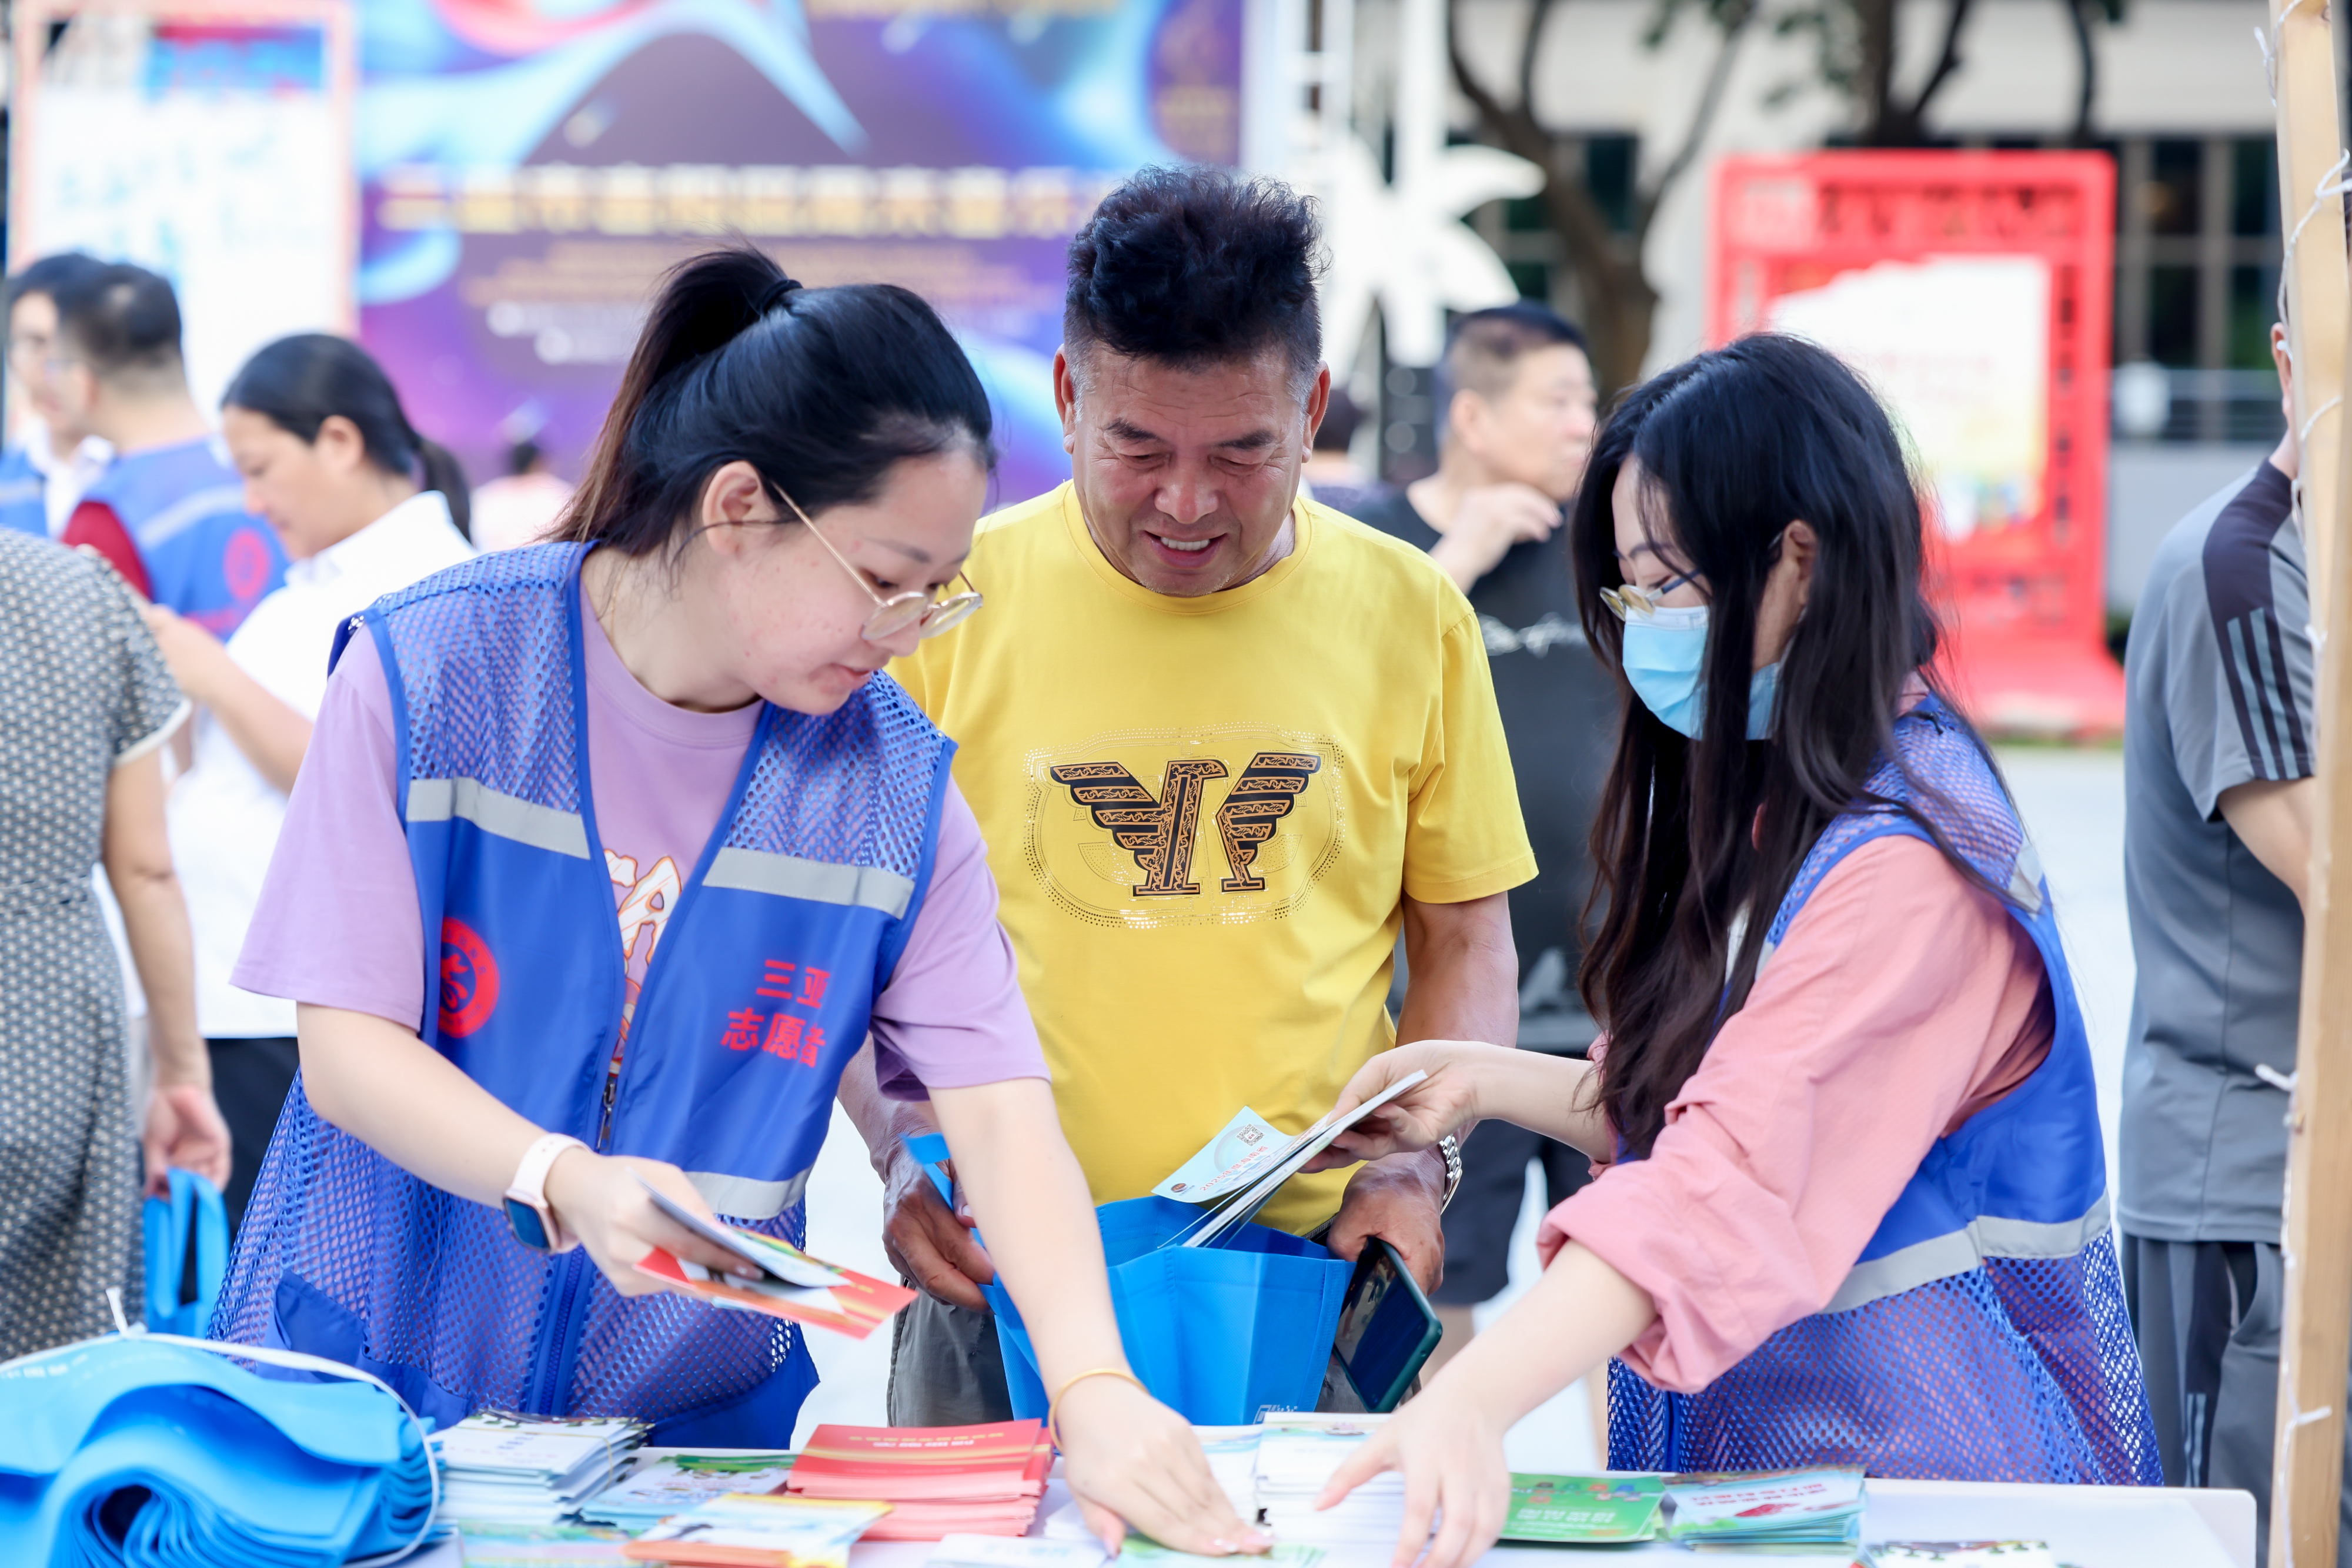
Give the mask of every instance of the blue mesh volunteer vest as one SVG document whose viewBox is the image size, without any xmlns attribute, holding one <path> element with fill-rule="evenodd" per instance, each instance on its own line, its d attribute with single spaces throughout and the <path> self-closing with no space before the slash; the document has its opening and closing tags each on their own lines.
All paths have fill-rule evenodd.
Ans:
<svg viewBox="0 0 2352 1568">
<path fill-rule="evenodd" d="M 45 477 L 34 465 L 21 444 L 0 450 L 0 530 L 19 532 L 44 538 L 49 538 L 46 503 Z"/>
<path fill-rule="evenodd" d="M 116 457 L 84 494 L 83 500 L 106 504 L 122 523 L 147 570 L 152 599 L 225 638 L 233 632 L 264 596 L 283 583 L 286 559 L 274 529 L 245 510 L 242 481 L 206 439 Z"/>
<path fill-rule="evenodd" d="M 399 785 L 430 966 L 424 1040 L 527 1119 L 607 1151 L 677 1164 L 723 1217 L 798 1242 L 804 1232 L 801 1194 L 826 1129 L 839 1077 L 911 932 L 931 871 L 951 747 L 887 676 L 821 718 L 766 706 L 717 831 L 684 886 L 645 975 L 611 1088 L 625 981 L 611 883 L 590 795 L 577 546 L 557 544 L 486 555 L 381 600 L 339 637 L 365 623 L 383 659 L 399 740 Z M 431 1188 L 314 1113 L 298 1079 L 257 1179 L 214 1326 L 215 1337 L 322 1353 L 383 1375 L 423 1413 L 448 1419 L 484 1406 L 540 1414 L 631 1415 L 656 1422 L 658 1442 L 781 1447 L 815 1372 L 791 1325 L 667 1293 L 623 1299 L 581 1249 L 551 1260 L 513 1240 L 501 1212 Z"/>
<path fill-rule="evenodd" d="M 1995 887 L 2004 887 L 2047 967 L 2056 1035 L 2046 1059 L 2021 1084 L 1932 1145 L 1827 1308 L 1781 1330 L 1697 1395 L 1659 1391 L 1616 1361 L 1610 1375 L 1610 1458 L 1612 1469 L 1748 1470 L 1821 1463 L 1861 1464 L 1874 1475 L 1911 1479 L 2158 1485 L 2162 1480 L 2139 1359 L 2128 1325 L 2109 1219 L 2103 1144 L 2087 1040 L 2044 883 L 2011 805 L 1975 738 L 1932 699 L 1897 722 L 1895 741 L 1918 791 L 1891 762 L 1881 765 L 1867 786 L 1878 797 L 1914 803 Z M 1856 847 L 1890 833 L 1927 837 L 1908 818 L 1885 809 L 1854 810 L 1833 821 L 1808 855 L 1768 931 L 1767 958 L 1823 877 Z"/>
</svg>

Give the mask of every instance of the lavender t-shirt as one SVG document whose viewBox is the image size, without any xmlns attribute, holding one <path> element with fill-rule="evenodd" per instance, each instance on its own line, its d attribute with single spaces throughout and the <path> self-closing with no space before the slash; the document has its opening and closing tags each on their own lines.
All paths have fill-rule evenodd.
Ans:
<svg viewBox="0 0 2352 1568">
<path fill-rule="evenodd" d="M 233 980 L 250 991 L 378 1016 L 412 1030 L 421 1029 L 426 993 L 420 907 L 396 799 L 396 750 L 389 692 L 373 639 L 354 637 L 331 679 Z M 625 1020 L 681 887 L 719 822 L 758 721 L 760 704 L 719 715 L 680 710 L 647 692 L 623 664 L 592 611 L 583 603 L 590 779 L 627 965 Z M 899 965 L 871 1009 L 877 1074 L 886 1094 L 921 1100 L 928 1090 L 1048 1075 L 1009 943 L 996 918 L 997 896 L 976 819 L 951 780 L 947 789 L 933 876 Z"/>
</svg>

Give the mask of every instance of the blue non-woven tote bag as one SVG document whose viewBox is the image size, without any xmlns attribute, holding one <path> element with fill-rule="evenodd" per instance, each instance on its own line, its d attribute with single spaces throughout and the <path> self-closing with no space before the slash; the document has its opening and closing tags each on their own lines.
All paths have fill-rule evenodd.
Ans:
<svg viewBox="0 0 2352 1568">
<path fill-rule="evenodd" d="M 207 1178 L 180 1168 L 170 1169 L 168 1197 L 148 1197 L 143 1204 L 144 1317 L 148 1331 L 205 1338 L 226 1273 L 228 1235 L 222 1194 Z M 193 1275 L 194 1300 L 185 1299 Z"/>
<path fill-rule="evenodd" d="M 1267 1408 L 1313 1410 L 1318 1399 L 1353 1265 L 1311 1241 L 1271 1228 L 1244 1224 L 1216 1246 L 1184 1249 L 1162 1245 L 1201 1220 L 1200 1208 L 1157 1196 L 1102 1205 L 1097 1211 L 1114 1307 L 1129 1364 L 1151 1394 L 1195 1425 L 1245 1425 Z M 1023 1418 L 1046 1416 L 1048 1403 L 1024 1324 L 1001 1282 L 984 1288 L 994 1313 L 1014 1414 Z M 943 1186 L 944 1140 L 928 1136 L 909 1141 L 909 1149 Z"/>
</svg>

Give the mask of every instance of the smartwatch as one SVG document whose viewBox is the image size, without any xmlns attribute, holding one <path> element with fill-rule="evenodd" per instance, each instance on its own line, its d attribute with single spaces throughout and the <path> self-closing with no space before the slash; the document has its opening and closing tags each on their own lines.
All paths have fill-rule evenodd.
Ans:
<svg viewBox="0 0 2352 1568">
<path fill-rule="evenodd" d="M 526 1150 L 511 1183 L 503 1197 L 502 1207 L 514 1239 L 534 1250 L 550 1254 L 566 1252 L 578 1244 L 576 1239 L 564 1233 L 544 1194 L 544 1182 L 554 1159 L 568 1148 L 588 1146 L 581 1140 L 567 1134 L 549 1134 L 538 1139 Z"/>
</svg>

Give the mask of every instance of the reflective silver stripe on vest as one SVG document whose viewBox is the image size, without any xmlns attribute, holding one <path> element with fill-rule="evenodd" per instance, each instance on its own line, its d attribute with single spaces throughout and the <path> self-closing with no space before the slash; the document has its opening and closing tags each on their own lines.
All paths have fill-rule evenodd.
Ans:
<svg viewBox="0 0 2352 1568">
<path fill-rule="evenodd" d="M 764 1181 L 721 1173 L 693 1171 L 684 1173 L 717 1213 L 732 1218 L 758 1220 L 771 1219 L 801 1199 L 811 1174 L 805 1170 L 782 1181 Z"/>
<path fill-rule="evenodd" d="M 877 910 L 895 919 L 904 916 L 916 885 L 911 879 L 883 868 L 818 862 L 793 856 L 728 847 L 719 851 L 704 880 L 706 886 L 761 893 L 844 906 L 860 906 Z"/>
<path fill-rule="evenodd" d="M 2106 1234 L 2111 1224 L 2108 1197 L 2104 1194 L 2080 1220 L 2037 1222 L 1983 1216 L 1961 1231 L 1933 1238 L 1874 1260 L 1856 1263 L 1823 1312 L 1843 1312 L 1940 1280 L 1969 1272 L 1987 1257 L 2035 1260 L 2070 1258 Z"/>
<path fill-rule="evenodd" d="M 199 522 L 217 515 L 245 513 L 243 486 L 220 486 L 195 492 L 166 507 L 131 530 L 142 549 L 152 549 Z"/>
<path fill-rule="evenodd" d="M 562 811 L 488 789 L 472 779 L 413 779 L 409 787 L 406 817 L 412 822 L 463 819 L 489 833 L 533 847 L 584 860 L 589 856 L 584 823 L 579 814 Z"/>
</svg>

